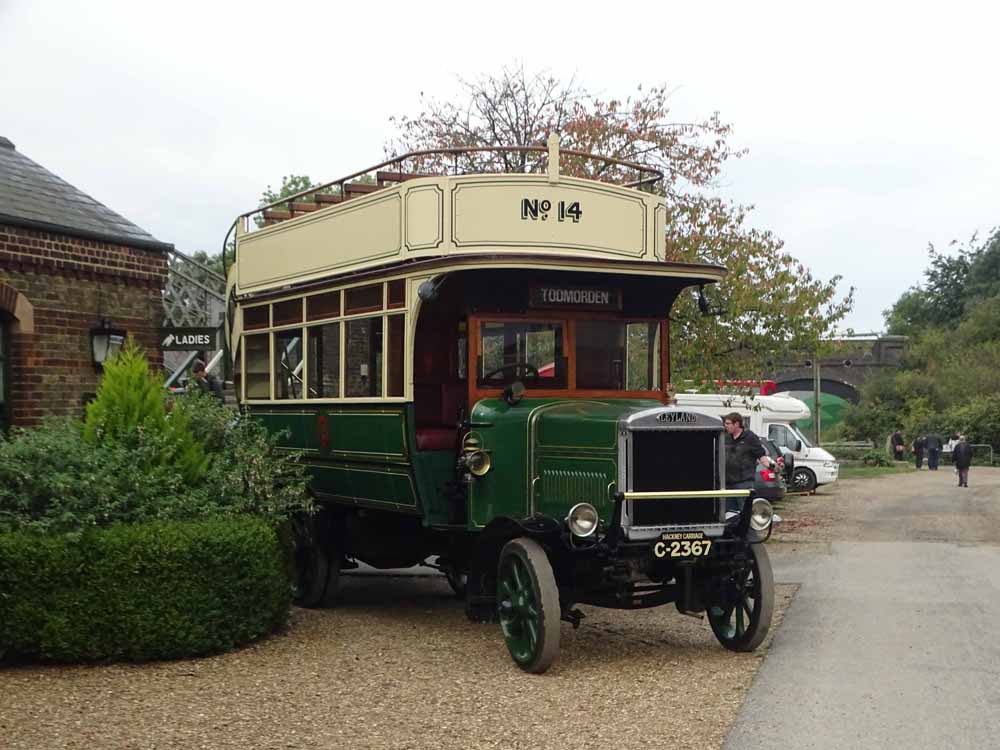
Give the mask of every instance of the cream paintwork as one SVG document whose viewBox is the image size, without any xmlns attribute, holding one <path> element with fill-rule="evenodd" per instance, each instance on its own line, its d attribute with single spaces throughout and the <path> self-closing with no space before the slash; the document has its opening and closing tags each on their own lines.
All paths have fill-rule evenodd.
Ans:
<svg viewBox="0 0 1000 750">
<path fill-rule="evenodd" d="M 545 254 L 579 261 L 587 259 L 622 259 L 654 262 L 661 261 L 665 210 L 662 197 L 615 185 L 562 176 L 553 184 L 546 175 L 499 174 L 416 179 L 252 232 L 237 231 L 238 293 L 242 295 L 354 272 L 409 259 L 501 253 Z M 521 219 L 521 203 L 523 198 L 552 201 L 547 220 Z M 556 220 L 556 204 L 579 202 L 584 214 L 579 222 Z"/>
<path fill-rule="evenodd" d="M 236 306 L 233 312 L 233 319 L 229 320 L 230 311 L 228 301 L 236 284 L 236 267 L 234 266 L 229 269 L 226 285 L 225 299 L 227 302 L 225 312 L 227 320 L 227 324 L 225 330 L 229 332 L 228 348 L 232 362 L 234 365 L 238 350 L 238 344 L 242 335 L 243 327 L 243 320 L 242 307 Z"/>
</svg>

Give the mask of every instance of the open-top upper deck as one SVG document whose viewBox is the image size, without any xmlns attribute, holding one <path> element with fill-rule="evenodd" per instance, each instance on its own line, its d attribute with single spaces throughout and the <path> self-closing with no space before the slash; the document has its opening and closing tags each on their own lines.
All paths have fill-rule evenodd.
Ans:
<svg viewBox="0 0 1000 750">
<path fill-rule="evenodd" d="M 567 260 L 655 263 L 669 276 L 669 265 L 663 264 L 666 209 L 662 196 L 642 190 L 661 176 L 643 165 L 566 151 L 567 158 L 604 160 L 619 178 L 630 171 L 636 179 L 620 184 L 560 175 L 558 137 L 550 137 L 546 173 L 440 175 L 434 176 L 378 172 L 380 184 L 348 183 L 356 174 L 240 216 L 236 223 L 236 293 L 242 296 L 383 268 L 389 269 L 417 261 L 462 256 L 466 260 L 501 254 L 509 258 L 523 256 L 527 264 L 540 255 Z M 545 151 L 539 147 L 523 147 L 514 151 Z"/>
</svg>

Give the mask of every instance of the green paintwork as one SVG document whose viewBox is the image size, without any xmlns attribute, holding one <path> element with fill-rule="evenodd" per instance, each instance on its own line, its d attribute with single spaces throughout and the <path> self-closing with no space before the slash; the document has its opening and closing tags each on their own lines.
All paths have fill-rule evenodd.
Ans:
<svg viewBox="0 0 1000 750">
<path fill-rule="evenodd" d="M 466 525 L 473 530 L 481 528 L 497 517 L 523 518 L 535 513 L 561 519 L 579 501 L 594 504 L 605 523 L 610 520 L 618 471 L 617 448 L 617 422 L 624 414 L 661 405 L 653 400 L 612 399 L 600 400 L 526 398 L 512 407 L 500 399 L 483 399 L 471 410 L 472 432 L 491 455 L 492 467 L 485 476 L 473 478 L 469 491 Z M 314 408 L 274 405 L 250 409 L 272 431 L 288 430 L 283 446 L 302 451 L 314 490 L 337 502 L 420 514 L 426 526 L 453 525 L 462 514 L 449 507 L 445 487 L 454 477 L 455 455 L 452 451 L 412 452 L 415 441 L 413 404 L 320 406 Z M 326 422 L 327 440 L 323 439 L 322 419 Z"/>
<path fill-rule="evenodd" d="M 492 467 L 489 473 L 474 480 L 470 488 L 469 513 L 470 527 L 482 527 L 498 516 L 522 518 L 536 512 L 563 519 L 574 504 L 585 501 L 595 505 L 603 520 L 608 522 L 613 505 L 611 498 L 617 476 L 617 424 L 621 415 L 661 405 L 657 401 L 618 399 L 596 400 L 527 398 L 512 407 L 498 398 L 480 401 L 472 411 L 473 431 L 491 456 Z"/>
<path fill-rule="evenodd" d="M 413 453 L 413 468 L 424 517 L 424 524 L 428 526 L 447 525 L 453 522 L 459 511 L 451 514 L 445 492 L 445 484 L 455 478 L 456 454 L 452 451 L 425 451 Z"/>
<path fill-rule="evenodd" d="M 341 502 L 413 513 L 421 511 L 418 484 L 411 461 L 412 429 L 412 404 L 346 405 L 306 407 L 300 405 L 252 407 L 249 412 L 273 432 L 285 432 L 281 445 L 289 449 L 301 451 L 313 488 L 323 496 Z"/>
</svg>

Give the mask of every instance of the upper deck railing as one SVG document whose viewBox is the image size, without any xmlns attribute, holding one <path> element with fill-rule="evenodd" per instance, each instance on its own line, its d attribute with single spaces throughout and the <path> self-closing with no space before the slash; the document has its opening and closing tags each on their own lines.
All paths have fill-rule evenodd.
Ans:
<svg viewBox="0 0 1000 750">
<path fill-rule="evenodd" d="M 456 147 L 411 151 L 342 177 L 295 193 L 241 214 L 225 236 L 224 247 L 228 247 L 231 237 L 239 222 L 243 222 L 243 229 L 252 230 L 252 224 L 264 227 L 397 184 L 418 178 L 472 174 L 548 174 L 558 179 L 560 161 L 583 172 L 582 177 L 634 189 L 648 189 L 664 178 L 661 170 L 638 162 L 571 149 L 560 149 L 558 135 L 552 134 L 547 145 L 515 146 Z M 589 163 L 600 165 L 589 169 L 582 168 Z M 540 155 L 538 159 L 528 159 L 532 155 Z"/>
</svg>

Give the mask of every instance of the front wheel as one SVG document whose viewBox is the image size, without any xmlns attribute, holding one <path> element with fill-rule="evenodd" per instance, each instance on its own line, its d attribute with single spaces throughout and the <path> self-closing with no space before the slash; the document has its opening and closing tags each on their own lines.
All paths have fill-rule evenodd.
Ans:
<svg viewBox="0 0 1000 750">
<path fill-rule="evenodd" d="M 555 660 L 559 650 L 561 612 L 558 590 L 553 571 L 546 554 L 538 543 L 528 538 L 518 538 L 507 543 L 501 551 L 498 568 L 497 591 L 498 613 L 502 631 L 511 656 L 522 670 L 538 674 L 545 672 Z"/>
<path fill-rule="evenodd" d="M 763 641 L 769 630 L 773 614 L 774 602 L 774 588 L 773 573 L 767 552 L 763 544 L 751 544 L 749 558 L 745 565 L 733 571 L 725 583 L 723 600 L 708 609 L 708 619 L 715 636 L 725 648 L 740 652 L 754 651 Z"/>
<path fill-rule="evenodd" d="M 802 492 L 811 492 L 816 488 L 817 484 L 816 476 L 808 468 L 796 468 L 793 474 L 792 483 L 795 491 Z"/>
</svg>

